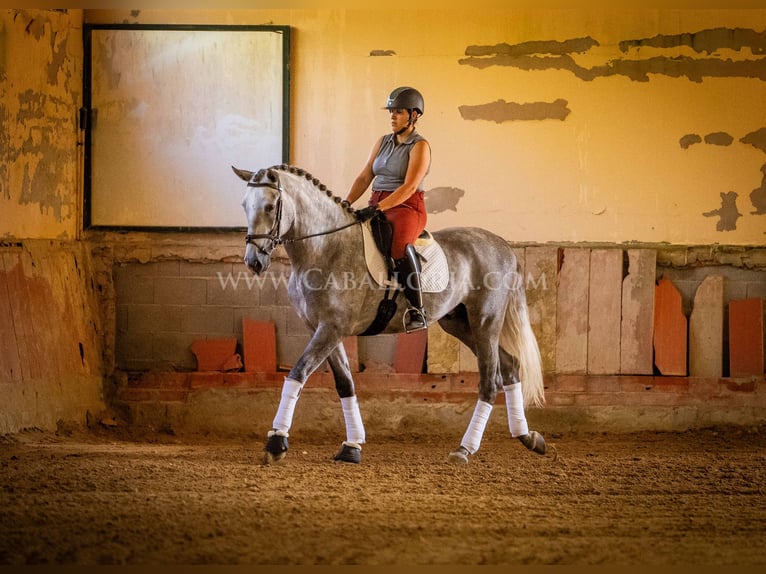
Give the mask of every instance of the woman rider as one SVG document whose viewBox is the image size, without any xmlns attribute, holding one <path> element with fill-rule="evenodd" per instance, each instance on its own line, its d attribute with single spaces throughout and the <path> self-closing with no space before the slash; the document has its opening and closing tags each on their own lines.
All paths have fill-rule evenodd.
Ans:
<svg viewBox="0 0 766 574">
<path fill-rule="evenodd" d="M 351 203 L 360 198 L 372 183 L 372 194 L 368 206 L 355 212 L 361 221 L 372 218 L 377 211 L 382 211 L 393 228 L 393 239 L 391 251 L 398 282 L 402 285 L 409 305 L 405 315 L 405 330 L 409 332 L 427 328 L 427 323 L 423 306 L 420 278 L 420 263 L 413 244 L 425 227 L 427 218 L 424 201 L 423 181 L 430 168 L 431 154 L 429 143 L 416 130 L 416 122 L 424 111 L 424 99 L 418 90 L 407 86 L 397 88 L 389 95 L 385 108 L 390 112 L 391 124 L 391 133 L 381 136 L 374 145 L 365 165 L 353 183 L 346 199 Z"/>
</svg>

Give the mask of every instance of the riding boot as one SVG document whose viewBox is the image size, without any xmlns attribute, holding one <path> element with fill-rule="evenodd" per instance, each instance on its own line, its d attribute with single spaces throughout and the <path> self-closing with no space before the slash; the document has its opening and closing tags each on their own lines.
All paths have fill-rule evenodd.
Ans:
<svg viewBox="0 0 766 574">
<path fill-rule="evenodd" d="M 422 296 L 420 276 L 421 268 L 419 257 L 412 244 L 407 244 L 405 250 L 405 256 L 394 261 L 397 274 L 397 281 L 402 285 L 404 293 L 409 305 L 404 314 L 404 328 L 407 333 L 427 328 L 425 313 Z"/>
</svg>

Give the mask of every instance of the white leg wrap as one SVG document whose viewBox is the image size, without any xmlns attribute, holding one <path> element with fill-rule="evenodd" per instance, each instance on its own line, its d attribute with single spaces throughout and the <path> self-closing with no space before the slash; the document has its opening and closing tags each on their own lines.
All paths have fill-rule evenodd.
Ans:
<svg viewBox="0 0 766 574">
<path fill-rule="evenodd" d="M 476 405 L 471 421 L 461 442 L 461 446 L 465 448 L 470 454 L 474 454 L 479 448 L 493 405 L 489 403 L 479 400 Z"/>
<path fill-rule="evenodd" d="M 518 437 L 529 433 L 528 427 L 524 412 L 523 400 L 521 383 L 511 384 L 512 385 L 503 386 L 506 402 L 509 425 L 512 437 Z"/>
<path fill-rule="evenodd" d="M 354 443 L 361 446 L 365 441 L 365 432 L 356 395 L 349 397 L 345 397 L 340 399 L 341 404 L 345 421 L 347 436 L 347 442 Z"/>
<path fill-rule="evenodd" d="M 293 416 L 296 404 L 303 386 L 302 384 L 286 377 L 283 384 L 279 407 L 273 422 L 273 429 L 287 433 L 292 424 Z"/>
</svg>

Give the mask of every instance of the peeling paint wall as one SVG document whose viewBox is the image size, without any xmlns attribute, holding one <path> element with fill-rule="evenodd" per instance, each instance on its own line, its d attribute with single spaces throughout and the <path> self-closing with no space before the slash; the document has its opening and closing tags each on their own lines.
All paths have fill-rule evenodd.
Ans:
<svg viewBox="0 0 766 574">
<path fill-rule="evenodd" d="M 77 120 L 82 91 L 82 10 L 1 10 L 0 15 L 0 113 L 3 127 L 0 137 L 0 238 L 74 238 L 78 235 L 80 206 L 80 155 Z"/>
<path fill-rule="evenodd" d="M 416 2 L 406 18 L 395 17 L 386 9 L 262 10 L 188 12 L 160 11 L 86 11 L 86 18 L 93 22 L 288 24 L 295 30 L 292 49 L 291 159 L 341 192 L 348 188 L 365 161 L 375 138 L 388 130 L 388 117 L 381 109 L 389 92 L 398 85 L 414 85 L 424 93 L 426 109 L 418 128 L 431 142 L 433 162 L 426 186 L 430 229 L 466 224 L 487 227 L 511 241 L 762 245 L 766 237 L 762 167 L 766 166 L 762 130 L 766 130 L 766 10 L 566 9 L 419 9 Z"/>
<path fill-rule="evenodd" d="M 71 428 L 72 424 L 84 425 L 105 411 L 106 403 L 103 334 L 108 321 L 100 309 L 89 243 L 76 239 L 79 231 L 79 154 L 76 119 L 81 102 L 82 80 L 82 10 L 1 10 L 0 15 L 0 253 L 0 435 L 26 429 L 54 430 Z"/>
</svg>

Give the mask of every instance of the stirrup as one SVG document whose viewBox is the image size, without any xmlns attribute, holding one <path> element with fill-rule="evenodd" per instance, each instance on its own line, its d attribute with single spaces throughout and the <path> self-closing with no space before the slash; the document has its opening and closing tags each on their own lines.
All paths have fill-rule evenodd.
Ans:
<svg viewBox="0 0 766 574">
<path fill-rule="evenodd" d="M 420 331 L 428 328 L 428 324 L 426 320 L 424 310 L 411 306 L 409 306 L 404 312 L 402 318 L 404 331 L 408 334 L 414 332 Z M 411 313 L 415 314 L 415 319 L 408 322 Z"/>
</svg>

